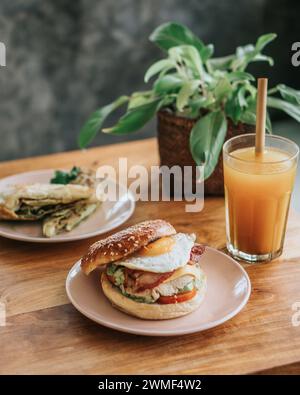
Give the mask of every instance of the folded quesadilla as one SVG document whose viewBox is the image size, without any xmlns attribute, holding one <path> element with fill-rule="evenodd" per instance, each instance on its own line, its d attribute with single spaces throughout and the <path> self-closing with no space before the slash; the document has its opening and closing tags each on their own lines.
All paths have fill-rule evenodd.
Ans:
<svg viewBox="0 0 300 395">
<path fill-rule="evenodd" d="M 81 221 L 87 218 L 95 211 L 99 204 L 98 202 L 87 203 L 83 201 L 79 201 L 57 211 L 46 217 L 43 221 L 43 235 L 47 237 L 52 237 L 62 232 L 66 231 L 70 231 L 74 229 Z"/>
<path fill-rule="evenodd" d="M 47 215 L 62 209 L 65 205 L 84 200 L 90 199 L 93 195 L 94 189 L 87 186 L 68 184 L 69 185 L 51 184 L 32 184 L 30 185 L 21 185 L 13 187 L 11 190 L 0 196 L 0 219 L 11 220 L 17 220 L 28 221 L 41 219 Z"/>
<path fill-rule="evenodd" d="M 96 209 L 100 203 L 96 198 L 95 193 L 96 177 L 94 171 L 90 169 L 73 168 L 70 173 L 76 169 L 76 177 L 67 185 L 80 185 L 90 187 L 93 191 L 93 195 L 88 199 L 79 201 L 63 207 L 47 216 L 43 221 L 43 235 L 47 237 L 52 237 L 65 231 L 70 231 L 76 227 L 82 221 L 90 216 Z M 56 177 L 58 176 L 64 180 L 68 177 L 62 177 L 63 173 L 56 173 Z"/>
</svg>

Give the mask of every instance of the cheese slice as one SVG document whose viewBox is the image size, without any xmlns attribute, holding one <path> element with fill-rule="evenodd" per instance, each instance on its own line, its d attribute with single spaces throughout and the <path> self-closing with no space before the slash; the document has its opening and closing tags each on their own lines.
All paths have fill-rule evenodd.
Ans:
<svg viewBox="0 0 300 395">
<path fill-rule="evenodd" d="M 194 265 L 189 265 L 189 264 L 185 266 L 176 270 L 170 277 L 166 279 L 163 283 L 169 282 L 174 280 L 185 275 L 190 275 L 200 280 L 201 278 L 202 273 L 203 273 L 200 268 Z"/>
</svg>

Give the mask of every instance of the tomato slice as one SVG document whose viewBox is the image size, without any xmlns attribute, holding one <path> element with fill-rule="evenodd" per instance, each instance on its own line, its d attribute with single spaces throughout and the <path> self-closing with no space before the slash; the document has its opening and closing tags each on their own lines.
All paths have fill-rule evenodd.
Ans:
<svg viewBox="0 0 300 395">
<path fill-rule="evenodd" d="M 193 290 L 170 296 L 160 296 L 160 297 L 157 301 L 157 303 L 162 304 L 168 304 L 179 303 L 184 302 L 193 298 L 196 294 L 196 288 L 193 289 Z"/>
</svg>

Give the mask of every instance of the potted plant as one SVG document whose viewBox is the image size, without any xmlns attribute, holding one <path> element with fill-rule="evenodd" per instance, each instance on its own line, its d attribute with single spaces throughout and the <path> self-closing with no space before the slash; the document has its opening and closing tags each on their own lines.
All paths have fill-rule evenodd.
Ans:
<svg viewBox="0 0 300 395">
<path fill-rule="evenodd" d="M 86 147 L 100 130 L 106 133 L 117 134 L 125 134 L 134 132 L 140 129 L 152 118 L 156 115 L 158 120 L 158 136 L 161 165 L 179 165 L 204 164 L 205 194 L 223 194 L 223 173 L 220 155 L 224 140 L 234 135 L 253 132 L 256 119 L 256 90 L 254 77 L 245 71 L 251 62 L 266 61 L 273 66 L 273 59 L 261 53 L 265 46 L 275 39 L 276 34 L 267 34 L 259 37 L 255 45 L 251 44 L 237 48 L 235 53 L 221 58 L 212 57 L 214 51 L 213 44 L 206 45 L 186 27 L 180 24 L 171 22 L 160 26 L 150 35 L 150 40 L 165 52 L 166 57 L 154 63 L 145 73 L 145 83 L 155 77 L 150 90 L 133 93 L 129 96 L 122 96 L 93 113 L 81 130 L 79 136 L 79 147 Z M 300 92 L 281 84 L 268 91 L 268 106 L 283 111 L 300 122 Z M 102 129 L 105 119 L 121 105 L 126 105 L 125 113 L 114 126 Z M 267 130 L 271 132 L 271 123 L 268 115 L 267 120 Z"/>
</svg>

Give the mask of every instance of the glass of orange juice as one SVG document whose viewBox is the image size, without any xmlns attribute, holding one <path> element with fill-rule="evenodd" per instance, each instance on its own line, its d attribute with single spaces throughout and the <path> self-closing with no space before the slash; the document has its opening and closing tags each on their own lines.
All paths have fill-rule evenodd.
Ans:
<svg viewBox="0 0 300 395">
<path fill-rule="evenodd" d="M 272 135 L 266 135 L 264 152 L 260 154 L 255 154 L 255 134 L 245 134 L 229 139 L 223 146 L 224 179 L 225 191 L 226 228 L 227 238 L 227 249 L 233 257 L 255 263 L 268 261 L 277 257 L 282 253 L 291 194 L 293 189 L 299 151 L 298 146 L 293 142 L 283 137 Z"/>
</svg>

